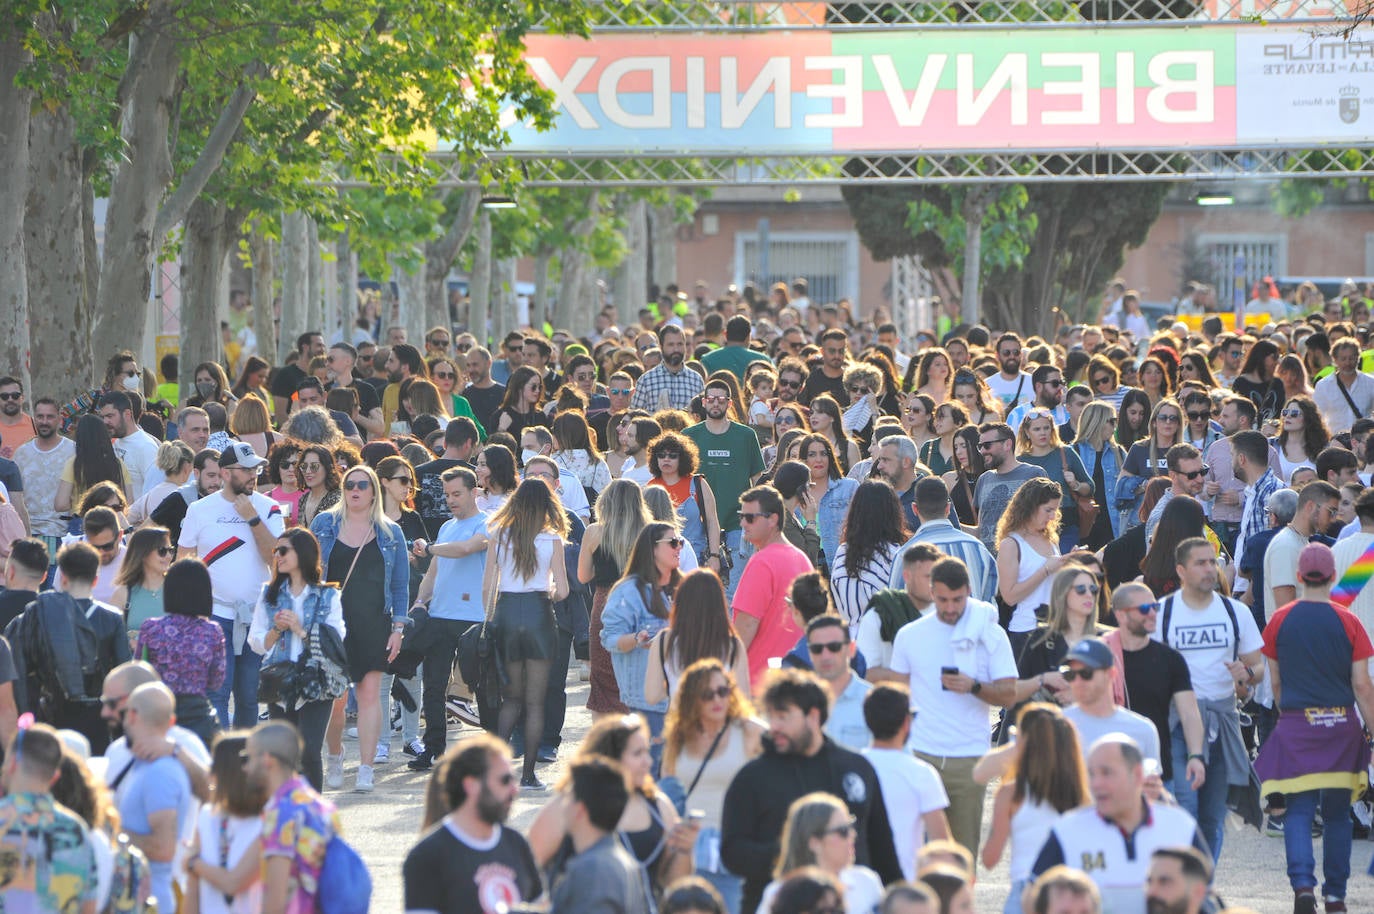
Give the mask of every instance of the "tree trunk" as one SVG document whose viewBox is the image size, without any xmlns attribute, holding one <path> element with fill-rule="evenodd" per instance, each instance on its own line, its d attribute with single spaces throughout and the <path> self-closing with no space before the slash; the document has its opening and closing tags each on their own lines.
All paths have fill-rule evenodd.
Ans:
<svg viewBox="0 0 1374 914">
<path fill-rule="evenodd" d="M 490 296 L 492 269 L 491 253 L 492 241 L 491 213 L 483 207 L 477 216 L 477 244 L 469 281 L 469 331 L 473 333 L 480 345 L 490 348 L 488 320 L 490 308 Z"/>
<path fill-rule="evenodd" d="M 561 279 L 553 323 L 556 329 L 571 329 L 574 323 L 576 313 L 583 307 L 582 300 L 584 289 L 585 274 L 589 266 L 587 253 L 579 248 L 569 247 L 560 252 Z"/>
<path fill-rule="evenodd" d="M 594 316 L 604 304 L 599 272 L 589 257 L 587 268 L 584 272 L 583 292 L 579 299 L 580 305 L 573 313 L 571 329 L 574 335 L 579 338 L 590 334 L 594 327 Z"/>
<path fill-rule="evenodd" d="M 307 279 L 307 316 L 306 325 L 313 329 L 318 328 L 325 336 L 326 340 L 330 339 L 331 330 L 329 317 L 323 308 L 321 252 L 318 234 L 318 225 L 313 218 L 307 217 L 306 263 Z"/>
<path fill-rule="evenodd" d="M 357 278 L 354 257 L 349 236 L 346 231 L 335 242 L 336 256 L 335 267 L 345 339 L 352 340 L 353 328 L 358 316 Z"/>
<path fill-rule="evenodd" d="M 16 84 L 16 75 L 29 63 L 30 57 L 16 38 L 0 38 L 0 169 L 8 178 L 0 183 L 0 365 L 20 380 L 26 392 L 31 392 L 28 288 L 24 228 L 29 171 L 29 133 L 31 93 Z"/>
<path fill-rule="evenodd" d="M 235 236 L 229 226 L 231 220 L 224 204 L 202 196 L 192 204 L 183 225 L 183 242 L 181 260 L 181 290 L 180 361 L 183 366 L 193 366 L 205 362 L 222 363 L 223 354 L 218 319 L 219 296 L 231 239 Z M 180 381 L 180 396 L 184 398 L 194 393 L 194 380 L 189 371 L 182 371 Z"/>
<path fill-rule="evenodd" d="M 38 393 L 63 399 L 98 382 L 93 369 L 90 280 L 87 269 L 86 227 L 90 217 L 86 209 L 89 198 L 74 121 L 64 108 L 54 112 L 38 111 L 30 121 L 28 188 L 24 226 L 30 326 L 28 331 L 33 344 L 32 387 Z M 98 342 L 100 362 L 130 343 L 129 333 L 112 332 Z M 143 335 L 143 311 L 139 311 L 138 335 Z"/>
<path fill-rule="evenodd" d="M 296 338 L 310 328 L 307 322 L 308 269 L 308 237 L 307 216 L 298 212 L 288 212 L 282 218 L 282 247 L 283 275 L 281 295 L 282 303 L 279 333 L 278 364 L 282 363 L 290 352 L 294 350 Z M 299 366 L 305 371 L 309 366 Z"/>
<path fill-rule="evenodd" d="M 677 284 L 677 212 L 671 201 L 648 209 L 652 251 L 652 273 L 651 282 L 659 287 L 660 291 L 664 290 L 668 284 Z M 638 301 L 635 305 L 635 317 L 642 303 Z"/>
<path fill-rule="evenodd" d="M 275 360 L 277 352 L 276 328 L 274 323 L 275 281 L 275 245 L 266 237 L 260 220 L 256 220 L 250 235 L 250 249 L 253 267 L 253 325 L 258 355 L 268 360 Z"/>
<path fill-rule="evenodd" d="M 153 269 L 162 239 L 154 235 L 160 205 L 173 176 L 169 139 L 180 60 L 180 45 L 158 24 L 132 38 L 126 81 L 131 87 L 123 121 L 122 139 L 126 147 L 112 178 L 105 230 L 100 288 L 96 304 L 94 335 L 99 340 L 116 340 L 136 353 L 143 349 Z M 167 14 L 164 4 L 155 4 L 161 11 L 150 12 L 150 19 L 160 19 Z"/>
<path fill-rule="evenodd" d="M 962 212 L 965 222 L 965 241 L 962 297 L 962 320 L 971 326 L 979 323 L 980 299 L 982 224 L 993 190 L 987 185 L 975 185 L 968 188 L 963 200 Z"/>
<path fill-rule="evenodd" d="M 496 262 L 493 269 L 492 295 L 494 323 L 493 336 L 498 339 L 503 339 L 508 332 L 519 327 L 517 284 L 518 278 L 516 257 L 502 259 Z"/>
<path fill-rule="evenodd" d="M 541 249 L 534 258 L 534 291 L 530 307 L 530 326 L 537 330 L 541 330 L 549 315 L 548 300 L 550 293 L 552 253 Z"/>
<path fill-rule="evenodd" d="M 625 226 L 624 235 L 627 248 L 626 258 L 615 271 L 614 299 L 618 314 L 618 325 L 623 328 L 633 324 L 638 318 L 638 311 L 647 300 L 648 284 L 648 260 L 647 203 L 642 199 L 625 200 Z"/>
<path fill-rule="evenodd" d="M 398 291 L 399 313 L 399 324 L 405 329 L 407 340 L 424 354 L 424 338 L 427 328 L 422 325 L 425 318 L 425 266 L 423 260 L 409 269 L 394 258 L 391 264 Z M 415 249 L 417 256 L 423 258 L 423 247 L 418 245 Z"/>
<path fill-rule="evenodd" d="M 424 275 L 425 287 L 426 327 L 441 326 L 452 329 L 456 316 L 450 311 L 447 277 L 459 252 L 465 243 L 474 226 L 481 197 L 481 188 L 472 188 L 462 191 L 454 191 L 445 202 L 447 211 L 451 214 L 443 236 L 425 245 L 426 266 Z"/>
</svg>

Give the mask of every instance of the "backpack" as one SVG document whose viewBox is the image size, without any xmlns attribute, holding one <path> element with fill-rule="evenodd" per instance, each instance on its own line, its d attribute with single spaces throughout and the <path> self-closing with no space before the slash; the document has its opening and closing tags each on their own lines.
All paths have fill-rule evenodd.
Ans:
<svg viewBox="0 0 1374 914">
<path fill-rule="evenodd" d="M 1238 620 L 1235 607 L 1231 599 L 1222 594 L 1221 599 L 1228 615 L 1231 624 L 1233 637 L 1232 654 L 1232 660 L 1239 659 L 1239 642 L 1240 638 Z M 1169 636 L 1175 594 L 1171 594 L 1165 598 L 1161 608 L 1160 630 L 1162 643 L 1170 647 Z"/>
<path fill-rule="evenodd" d="M 318 880 L 318 892 L 316 898 L 316 910 L 322 914 L 368 914 L 372 892 L 372 880 L 365 864 L 356 850 L 335 832 L 328 841 Z"/>
</svg>

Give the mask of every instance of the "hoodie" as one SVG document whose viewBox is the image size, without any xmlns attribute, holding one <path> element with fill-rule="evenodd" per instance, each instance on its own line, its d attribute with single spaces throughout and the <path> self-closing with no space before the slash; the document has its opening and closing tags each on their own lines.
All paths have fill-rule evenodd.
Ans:
<svg viewBox="0 0 1374 914">
<path fill-rule="evenodd" d="M 754 911 L 772 874 L 780 849 L 780 838 L 791 802 L 809 793 L 820 791 L 835 795 L 846 803 L 857 825 L 856 863 L 873 868 L 886 884 L 903 879 L 878 778 L 870 762 L 823 736 L 823 744 L 815 756 L 777 753 L 766 739 L 764 754 L 746 764 L 735 776 L 725 796 L 720 852 L 725 867 L 745 880 L 742 911 Z"/>
</svg>

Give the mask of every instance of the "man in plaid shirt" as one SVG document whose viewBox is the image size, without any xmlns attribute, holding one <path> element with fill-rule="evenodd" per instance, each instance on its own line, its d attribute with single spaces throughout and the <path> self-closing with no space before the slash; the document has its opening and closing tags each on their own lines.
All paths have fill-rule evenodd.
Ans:
<svg viewBox="0 0 1374 914">
<path fill-rule="evenodd" d="M 663 359 L 661 363 L 645 372 L 639 380 L 631 404 L 632 408 L 642 409 L 652 413 L 662 409 L 686 410 L 693 399 L 704 391 L 704 383 L 700 375 L 685 366 L 687 347 L 684 332 L 680 327 L 668 323 L 658 332 Z"/>
</svg>

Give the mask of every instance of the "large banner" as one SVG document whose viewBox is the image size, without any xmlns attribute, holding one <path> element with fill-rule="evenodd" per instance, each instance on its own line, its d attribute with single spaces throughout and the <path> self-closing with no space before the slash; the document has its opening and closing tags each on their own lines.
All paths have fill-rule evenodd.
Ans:
<svg viewBox="0 0 1374 914">
<path fill-rule="evenodd" d="M 530 70 L 557 96 L 555 129 L 541 133 L 524 124 L 511 124 L 511 152 L 632 155 L 783 154 L 839 155 L 877 152 L 1207 148 L 1242 145 L 1308 146 L 1328 142 L 1367 142 L 1374 129 L 1374 43 L 1255 24 L 1197 26 L 864 31 L 678 35 L 598 34 L 589 39 L 531 35 L 526 44 Z"/>
</svg>

